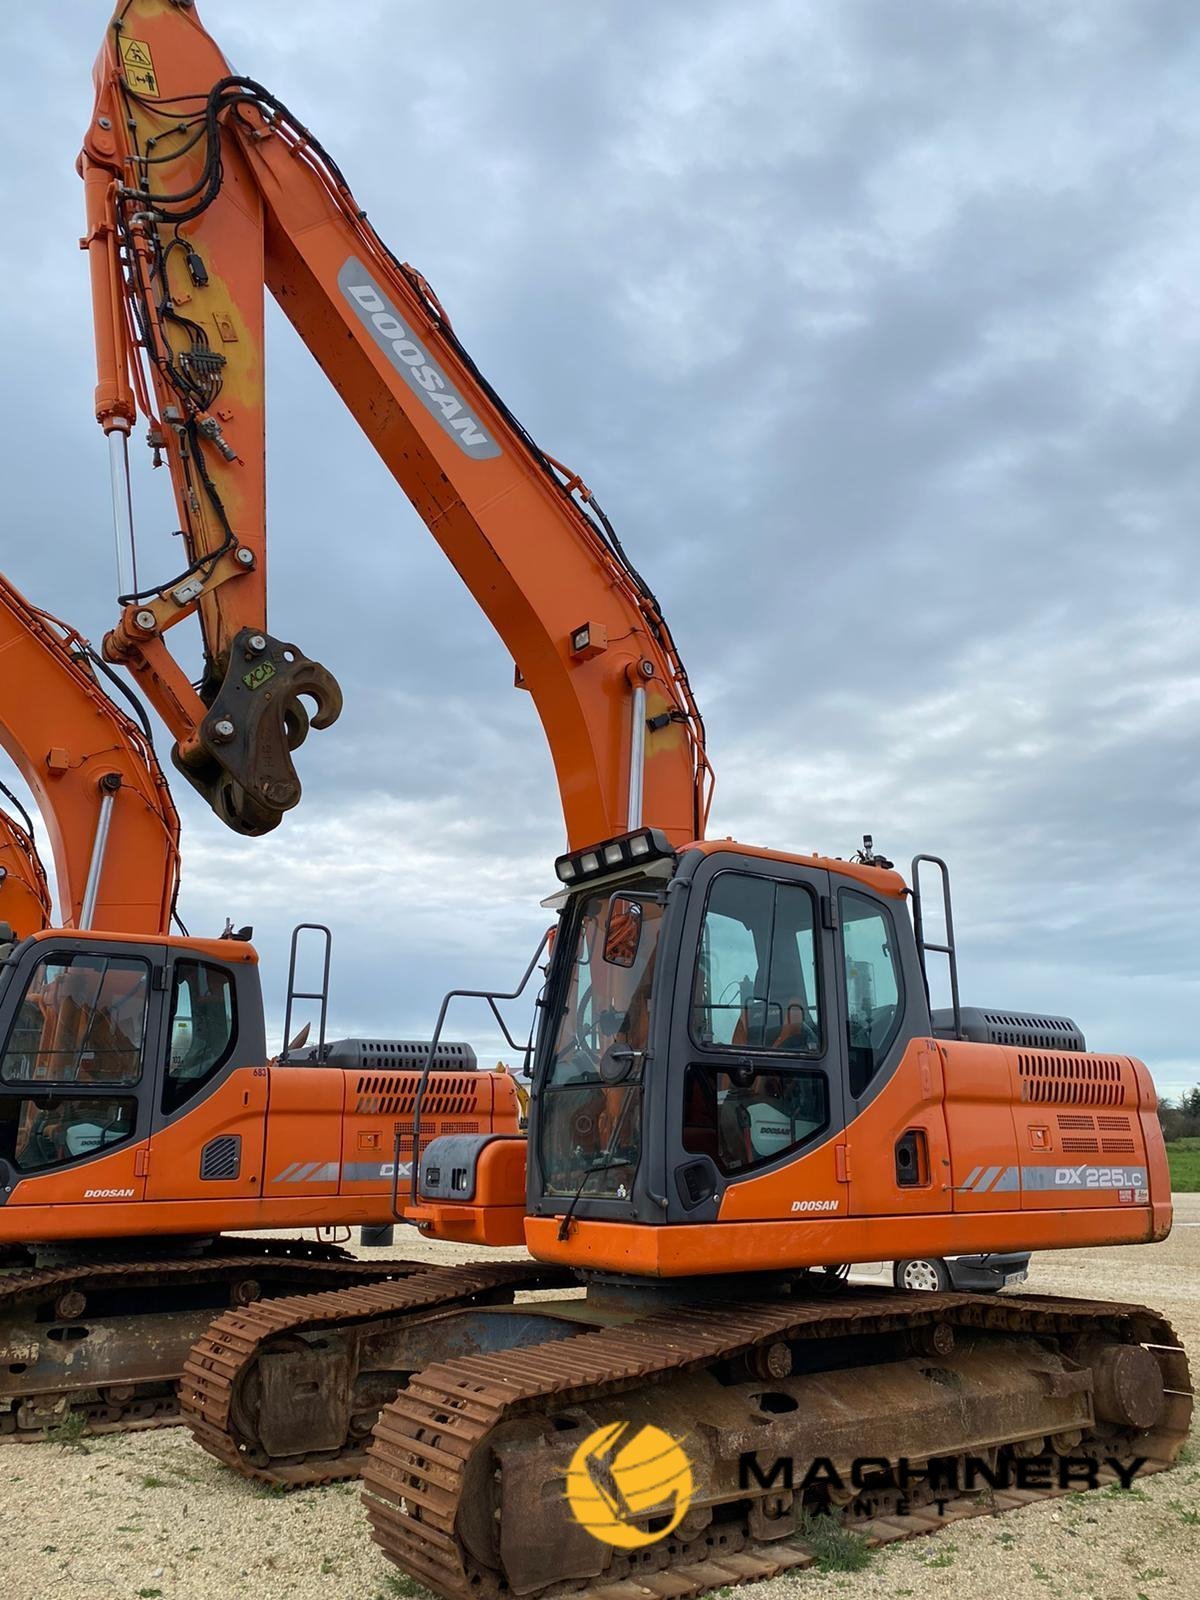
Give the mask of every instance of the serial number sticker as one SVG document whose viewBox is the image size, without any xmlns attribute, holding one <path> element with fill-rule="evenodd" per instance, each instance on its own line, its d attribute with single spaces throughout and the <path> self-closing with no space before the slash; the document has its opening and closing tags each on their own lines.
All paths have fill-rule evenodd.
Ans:
<svg viewBox="0 0 1200 1600">
<path fill-rule="evenodd" d="M 264 661 L 257 664 L 248 672 L 244 674 L 242 679 L 244 686 L 251 690 L 256 690 L 276 675 L 276 669 L 271 661 Z"/>
<path fill-rule="evenodd" d="M 147 98 L 159 98 L 159 88 L 149 45 L 144 41 L 129 37 L 121 37 L 119 43 L 121 60 L 126 80 L 131 89 Z"/>
<path fill-rule="evenodd" d="M 1135 1192 L 1136 1204 L 1143 1205 L 1149 1203 L 1149 1192 L 1148 1188 L 1137 1188 Z"/>
</svg>

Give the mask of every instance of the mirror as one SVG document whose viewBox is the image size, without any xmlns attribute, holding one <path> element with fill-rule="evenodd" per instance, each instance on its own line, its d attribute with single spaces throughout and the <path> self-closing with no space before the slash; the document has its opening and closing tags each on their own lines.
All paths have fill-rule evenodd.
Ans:
<svg viewBox="0 0 1200 1600">
<path fill-rule="evenodd" d="M 610 901 L 603 947 L 603 958 L 607 963 L 625 968 L 633 968 L 641 940 L 643 908 L 639 900 L 616 893 Z"/>
</svg>

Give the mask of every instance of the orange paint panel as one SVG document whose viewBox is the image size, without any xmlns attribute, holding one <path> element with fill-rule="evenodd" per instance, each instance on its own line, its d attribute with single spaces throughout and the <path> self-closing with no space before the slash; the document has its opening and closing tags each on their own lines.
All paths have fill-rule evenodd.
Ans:
<svg viewBox="0 0 1200 1600">
<path fill-rule="evenodd" d="M 91 1231 L 93 1213 L 98 1216 L 113 1210 L 137 1214 L 139 1209 L 120 1202 L 142 1201 L 145 1191 L 144 1167 L 149 1143 L 139 1140 L 81 1165 L 64 1170 L 21 1177 L 0 1214 L 4 1242 L 21 1242 L 28 1239 L 78 1236 L 81 1224 L 74 1207 L 88 1205 L 87 1228 Z M 31 1214 L 44 1208 L 58 1210 L 62 1225 L 60 1232 L 40 1233 L 31 1227 Z M 132 1233 L 146 1231 L 134 1226 Z"/>
<path fill-rule="evenodd" d="M 269 1092 L 263 1192 L 267 1197 L 334 1196 L 338 1194 L 342 1152 L 342 1122 L 347 1075 L 340 1070 L 320 1067 L 273 1066 L 269 1070 Z"/>
<path fill-rule="evenodd" d="M 261 1189 L 267 1102 L 267 1076 L 260 1070 L 245 1068 L 236 1072 L 200 1101 L 193 1113 L 186 1113 L 152 1136 L 146 1197 L 149 1201 L 227 1196 L 254 1199 Z M 237 1177 L 226 1179 L 200 1178 L 204 1153 L 215 1140 L 238 1138 Z"/>
<path fill-rule="evenodd" d="M 590 1269 L 664 1277 L 796 1269 L 842 1263 L 901 1259 L 914 1248 L 913 1221 L 907 1216 L 654 1226 L 583 1220 L 574 1220 L 568 1241 L 558 1241 L 558 1218 L 526 1218 L 525 1243 L 535 1259 Z M 1001 1212 L 928 1216 L 921 1219 L 919 1239 L 922 1253 L 942 1256 L 1026 1248 L 1034 1250 L 1145 1243 L 1157 1238 L 1157 1217 L 1151 1206 L 1041 1213 Z"/>
</svg>

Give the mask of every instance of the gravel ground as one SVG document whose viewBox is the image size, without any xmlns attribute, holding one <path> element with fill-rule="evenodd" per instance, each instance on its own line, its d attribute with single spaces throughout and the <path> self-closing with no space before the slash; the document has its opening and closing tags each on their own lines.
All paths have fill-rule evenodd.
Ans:
<svg viewBox="0 0 1200 1600">
<path fill-rule="evenodd" d="M 6 1548 L 3 1600 L 91 1600 L 102 1595 L 137 1600 L 385 1600 L 407 1590 L 369 1539 L 355 1484 L 279 1496 L 232 1478 L 176 1428 L 89 1441 L 86 1453 L 53 1445 L 9 1445 L 0 1450 L 0 1512 Z M 1200 1596 L 1200 1439 L 1194 1431 L 1186 1464 L 1127 1495 L 1107 1491 L 1050 1502 L 994 1519 L 981 1517 L 928 1538 L 877 1552 L 866 1570 L 850 1574 L 808 1572 L 742 1589 L 745 1600 L 783 1600 L 784 1596 L 938 1597 L 942 1600 L 1010 1600 L 1063 1595 L 1088 1600 L 1156 1600 L 1160 1596 Z M 1042 1292 L 1140 1301 L 1164 1311 L 1191 1350 L 1200 1352 L 1200 1195 L 1177 1196 L 1176 1230 L 1164 1246 L 1053 1253 L 1034 1258 L 1030 1287 Z M 399 1235 L 397 1254 L 452 1261 L 472 1253 Z"/>
</svg>

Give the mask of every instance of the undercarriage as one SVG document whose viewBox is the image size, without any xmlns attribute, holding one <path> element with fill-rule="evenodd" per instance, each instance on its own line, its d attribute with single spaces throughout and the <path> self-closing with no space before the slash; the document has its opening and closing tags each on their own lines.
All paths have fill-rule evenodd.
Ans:
<svg viewBox="0 0 1200 1600">
<path fill-rule="evenodd" d="M 1168 1324 L 1146 1308 L 1040 1297 L 909 1294 L 857 1287 L 821 1276 L 649 1286 L 593 1281 L 586 1296 L 563 1296 L 564 1275 L 528 1262 L 424 1269 L 400 1282 L 231 1309 L 212 1327 L 189 1357 L 181 1392 L 183 1413 L 203 1447 L 245 1476 L 286 1488 L 361 1475 L 375 1539 L 399 1567 L 450 1600 L 585 1586 L 614 1600 L 683 1596 L 811 1564 L 813 1519 L 830 1516 L 879 1543 L 955 1520 L 1167 1468 L 1186 1438 L 1192 1402 L 1186 1357 Z M 619 1445 L 651 1438 L 657 1429 L 677 1465 L 640 1497 L 622 1494 Z M 590 1503 L 609 1531 L 588 1526 Z"/>
<path fill-rule="evenodd" d="M 367 1264 L 335 1246 L 301 1240 L 217 1238 L 164 1258 L 162 1238 L 151 1242 L 157 1254 L 140 1257 L 127 1241 L 120 1257 L 75 1251 L 75 1259 L 63 1265 L 0 1267 L 0 1442 L 42 1439 L 67 1425 L 78 1432 L 111 1432 L 173 1424 L 179 1421 L 177 1387 L 189 1349 L 223 1308 L 296 1292 L 398 1279 L 419 1269 L 403 1261 Z"/>
</svg>

